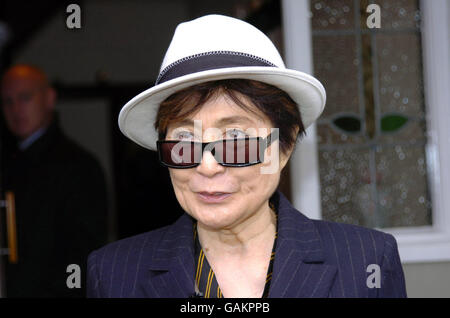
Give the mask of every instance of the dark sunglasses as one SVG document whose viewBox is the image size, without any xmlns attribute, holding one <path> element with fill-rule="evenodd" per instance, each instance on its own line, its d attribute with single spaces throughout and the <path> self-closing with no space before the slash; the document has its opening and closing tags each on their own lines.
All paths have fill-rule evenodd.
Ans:
<svg viewBox="0 0 450 318">
<path fill-rule="evenodd" d="M 251 137 L 219 140 L 205 143 L 193 141 L 161 140 L 157 140 L 157 149 L 160 163 L 167 167 L 180 169 L 191 168 L 195 167 L 199 165 L 203 156 L 204 151 L 209 151 L 220 165 L 230 167 L 244 167 L 262 163 L 264 160 L 264 153 L 273 141 L 272 133 L 265 138 L 261 137 Z"/>
</svg>

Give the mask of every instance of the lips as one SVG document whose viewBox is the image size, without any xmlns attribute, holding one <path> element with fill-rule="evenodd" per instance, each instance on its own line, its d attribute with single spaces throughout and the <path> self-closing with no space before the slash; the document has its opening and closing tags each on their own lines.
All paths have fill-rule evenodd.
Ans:
<svg viewBox="0 0 450 318">
<path fill-rule="evenodd" d="M 202 201 L 203 201 L 207 203 L 218 203 L 223 201 L 229 197 L 233 193 L 221 192 L 198 192 L 197 195 L 200 199 Z"/>
</svg>

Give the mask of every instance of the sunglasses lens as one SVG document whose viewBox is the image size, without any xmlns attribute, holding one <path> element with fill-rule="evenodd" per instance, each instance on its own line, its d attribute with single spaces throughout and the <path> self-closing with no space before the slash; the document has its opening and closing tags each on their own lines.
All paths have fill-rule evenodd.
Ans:
<svg viewBox="0 0 450 318">
<path fill-rule="evenodd" d="M 218 163 L 228 166 L 239 166 L 255 164 L 261 162 L 260 153 L 260 138 L 247 138 L 243 139 L 230 139 L 204 144 L 203 151 L 210 151 Z M 161 142 L 157 145 L 161 161 L 168 166 L 181 168 L 186 167 L 193 167 L 199 164 L 202 158 L 202 144 L 198 142 L 189 142 L 185 141 L 175 142 L 172 141 L 168 142 Z"/>
<path fill-rule="evenodd" d="M 225 140 L 216 144 L 215 149 L 215 157 L 218 162 L 223 163 L 229 165 L 237 165 L 257 163 L 259 162 L 259 148 L 260 144 L 258 138 L 248 138 L 244 139 L 235 139 Z"/>
<path fill-rule="evenodd" d="M 159 144 L 159 150 L 161 161 L 165 164 L 170 166 L 185 167 L 192 166 L 200 162 L 200 158 L 195 159 L 199 156 L 200 152 L 198 148 L 195 152 L 195 147 L 196 143 L 192 142 L 163 142 Z"/>
</svg>

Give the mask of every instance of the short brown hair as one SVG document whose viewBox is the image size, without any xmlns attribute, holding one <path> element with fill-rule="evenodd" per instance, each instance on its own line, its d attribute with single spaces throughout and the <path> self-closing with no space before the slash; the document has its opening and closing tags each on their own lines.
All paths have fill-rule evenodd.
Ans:
<svg viewBox="0 0 450 318">
<path fill-rule="evenodd" d="M 239 94 L 247 97 L 252 104 L 268 118 L 274 127 L 279 128 L 279 139 L 280 149 L 282 153 L 286 153 L 296 142 L 299 136 L 302 137 L 305 133 L 305 131 L 297 105 L 288 94 L 274 86 L 254 80 L 236 79 L 228 79 L 208 82 L 192 86 L 175 93 L 170 96 L 160 104 L 154 126 L 158 131 L 160 141 L 165 139 L 168 126 L 182 120 L 198 111 L 204 104 L 219 93 L 223 93 L 239 106 L 247 111 L 254 112 L 250 107 L 243 102 Z M 295 135 L 296 128 L 299 129 L 297 135 Z"/>
</svg>

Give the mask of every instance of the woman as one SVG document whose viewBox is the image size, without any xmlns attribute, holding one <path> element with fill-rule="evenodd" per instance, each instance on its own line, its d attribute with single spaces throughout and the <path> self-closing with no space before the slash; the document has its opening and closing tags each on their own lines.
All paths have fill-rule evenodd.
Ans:
<svg viewBox="0 0 450 318">
<path fill-rule="evenodd" d="M 113 243 L 91 254 L 89 258 L 88 296 L 93 297 L 338 297 L 406 297 L 403 274 L 395 240 L 391 235 L 359 227 L 309 219 L 295 209 L 277 189 L 281 172 L 287 163 L 298 138 L 304 134 L 306 128 L 318 118 L 325 105 L 325 89 L 315 78 L 301 72 L 286 69 L 277 50 L 263 33 L 243 21 L 219 15 L 210 15 L 178 25 L 165 57 L 155 86 L 137 96 L 125 105 L 119 117 L 119 126 L 125 135 L 144 147 L 157 150 L 162 164 L 168 167 L 177 199 L 186 213 L 173 225 Z"/>
</svg>

